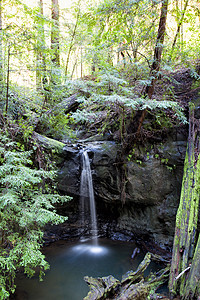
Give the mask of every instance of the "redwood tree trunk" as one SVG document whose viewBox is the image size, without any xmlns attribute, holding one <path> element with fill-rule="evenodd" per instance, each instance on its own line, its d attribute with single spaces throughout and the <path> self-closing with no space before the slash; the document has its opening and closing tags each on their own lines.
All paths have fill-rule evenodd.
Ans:
<svg viewBox="0 0 200 300">
<path fill-rule="evenodd" d="M 151 81 L 149 85 L 147 85 L 144 91 L 144 96 L 148 96 L 151 99 L 155 88 L 155 83 L 158 77 L 158 72 L 160 69 L 161 60 L 163 48 L 164 38 L 166 30 L 166 24 L 168 8 L 168 0 L 163 0 L 162 2 L 160 18 L 156 43 L 154 51 L 153 63 L 152 64 L 149 77 L 151 78 Z M 141 115 L 140 119 L 139 120 L 139 124 L 137 132 L 140 132 L 140 130 L 146 115 L 147 110 L 144 110 Z"/>
<path fill-rule="evenodd" d="M 200 237 L 197 244 L 198 233 L 197 230 L 197 226 L 199 210 L 200 186 L 200 170 L 199 139 L 200 135 L 199 120 L 194 119 L 194 108 L 191 104 L 190 109 L 189 132 L 188 144 L 184 168 L 184 173 L 179 207 L 177 212 L 172 259 L 171 265 L 169 285 L 169 290 L 172 295 L 180 294 L 181 299 L 196 299 L 200 294 L 200 288 L 199 284 L 200 280 L 200 264 L 199 260 L 200 256 Z"/>
</svg>

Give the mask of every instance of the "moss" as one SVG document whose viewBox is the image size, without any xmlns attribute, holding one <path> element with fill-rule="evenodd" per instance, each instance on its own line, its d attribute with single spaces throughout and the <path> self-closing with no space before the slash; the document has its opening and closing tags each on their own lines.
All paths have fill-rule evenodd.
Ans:
<svg viewBox="0 0 200 300">
<path fill-rule="evenodd" d="M 199 200 L 200 190 L 200 155 L 195 166 L 194 152 L 193 150 L 188 160 L 188 152 L 186 155 L 184 169 L 184 173 L 182 185 L 181 195 L 180 202 L 177 214 L 176 223 L 176 228 L 174 240 L 173 257 L 172 262 L 170 279 L 169 284 L 171 291 L 177 291 L 180 282 L 180 293 L 183 297 L 186 292 L 185 288 L 186 284 L 186 277 L 184 273 L 180 278 L 179 284 L 175 279 L 177 275 L 188 267 L 189 261 L 193 255 L 194 251 L 194 247 L 196 235 L 196 231 L 198 219 Z"/>
<path fill-rule="evenodd" d="M 58 153 L 62 153 L 63 148 L 65 145 L 65 144 L 61 142 L 47 137 L 39 134 L 38 133 L 34 133 L 34 137 L 40 145 L 44 147 L 45 149 L 50 150 L 53 152 Z"/>
<path fill-rule="evenodd" d="M 151 253 L 147 252 L 143 260 L 139 265 L 136 271 L 130 271 L 123 275 L 122 279 L 122 283 L 130 282 L 134 282 L 143 275 L 144 272 L 149 265 L 151 261 Z"/>
<path fill-rule="evenodd" d="M 42 146 L 47 153 L 49 153 L 52 158 L 56 163 L 56 164 L 60 164 L 62 161 L 63 148 L 65 145 L 65 144 L 61 142 L 47 137 L 39 134 L 38 133 L 34 133 L 34 138 L 40 146 Z"/>
<path fill-rule="evenodd" d="M 185 286 L 183 293 L 183 299 L 196 299 L 200 294 L 200 253 L 200 235 L 198 241 L 196 248 L 192 263 L 190 272 L 189 276 L 187 280 L 187 284 Z"/>
<path fill-rule="evenodd" d="M 90 290 L 88 294 L 83 300 L 111 299 L 120 300 L 124 299 L 131 300 L 140 300 L 155 299 L 151 297 L 153 294 L 157 300 L 155 292 L 159 286 L 163 284 L 168 276 L 169 272 L 169 266 L 161 270 L 155 274 L 151 273 L 149 277 L 145 278 L 143 273 L 148 267 L 152 257 L 152 253 L 146 253 L 145 257 L 138 267 L 136 271 L 131 271 L 127 273 L 122 277 L 122 281 L 120 282 L 112 276 L 105 277 L 101 278 L 94 278 L 86 276 L 84 279 L 90 286 Z"/>
<path fill-rule="evenodd" d="M 194 148 L 196 144 L 194 140 L 195 135 L 193 126 L 194 118 L 194 111 L 195 107 L 194 103 L 189 103 L 190 113 L 190 124 L 189 128 L 190 130 L 188 140 L 188 146 L 185 159 L 184 168 L 184 173 L 179 207 L 177 213 L 176 222 L 176 226 L 172 259 L 169 286 L 171 293 L 175 292 L 175 295 L 178 291 L 182 299 L 192 299 L 189 294 L 194 295 L 198 289 L 198 282 L 200 279 L 200 239 L 196 246 L 196 235 L 198 219 L 200 191 L 200 155 L 196 158 L 197 153 Z M 189 276 L 190 280 L 186 279 L 186 275 L 184 271 L 186 270 L 193 256 L 194 254 L 191 270 Z M 176 276 L 181 272 L 184 272 L 177 281 Z M 197 132 L 196 140 L 198 139 L 199 132 Z M 180 284 L 180 290 L 178 287 Z"/>
</svg>

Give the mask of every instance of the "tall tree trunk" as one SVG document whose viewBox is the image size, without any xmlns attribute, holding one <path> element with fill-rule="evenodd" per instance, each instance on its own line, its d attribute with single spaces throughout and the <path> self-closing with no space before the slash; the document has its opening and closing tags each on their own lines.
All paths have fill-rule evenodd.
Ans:
<svg viewBox="0 0 200 300">
<path fill-rule="evenodd" d="M 46 47 L 45 37 L 44 28 L 44 24 L 42 18 L 44 17 L 43 0 L 39 0 L 38 4 L 39 8 L 39 12 L 41 16 L 41 20 L 37 21 L 40 22 L 37 24 L 38 28 L 37 50 L 36 57 L 37 55 L 36 66 L 36 87 L 38 91 L 41 91 L 43 87 L 44 89 L 44 84 L 47 80 L 46 69 L 46 61 L 45 57 L 44 50 Z"/>
<path fill-rule="evenodd" d="M 147 85 L 145 91 L 145 95 L 148 95 L 149 98 L 152 98 L 153 92 L 154 92 L 155 84 L 156 81 L 158 76 L 158 72 L 160 69 L 161 59 L 163 48 L 164 38 L 166 30 L 166 25 L 168 6 L 168 0 L 163 0 L 162 3 L 160 18 L 157 37 L 155 48 L 154 51 L 154 56 L 153 61 L 150 72 L 150 78 L 152 78 L 151 81 L 150 85 Z"/>
<path fill-rule="evenodd" d="M 42 57 L 41 57 L 40 40 L 40 34 L 41 36 L 40 27 L 38 23 L 37 25 L 38 29 L 38 33 L 37 36 L 38 34 L 36 45 L 36 89 L 37 91 L 41 91 L 42 87 L 41 80 L 42 82 L 41 76 L 42 78 L 41 73 L 41 63 Z M 39 4 L 40 6 L 40 2 L 39 0 Z M 41 14 L 41 11 L 40 12 Z"/>
<path fill-rule="evenodd" d="M 148 96 L 151 99 L 155 88 L 155 83 L 157 79 L 158 75 L 158 72 L 160 69 L 161 60 L 163 48 L 164 38 L 166 30 L 166 24 L 168 8 L 168 0 L 162 0 L 162 2 L 160 18 L 156 43 L 154 51 L 153 63 L 152 64 L 149 76 L 151 79 L 150 85 L 149 83 L 144 90 L 144 96 Z M 139 120 L 139 124 L 137 132 L 139 133 L 144 120 L 146 115 L 147 110 L 144 110 L 141 115 L 140 119 Z"/>
<path fill-rule="evenodd" d="M 169 284 L 169 290 L 172 295 L 180 294 L 182 299 L 194 299 L 193 296 L 197 291 L 199 296 L 200 269 L 196 270 L 195 269 L 200 266 L 200 262 L 198 261 L 200 254 L 200 241 L 196 245 L 197 235 L 197 226 L 199 209 L 200 187 L 200 169 L 199 140 L 200 136 L 199 119 L 197 123 L 194 117 L 194 106 L 190 104 L 189 132 L 188 143 L 184 167 L 184 173 L 179 207 L 177 212 L 172 259 L 171 266 Z M 193 258 L 190 272 L 189 272 L 192 257 Z M 190 275 L 188 277 L 188 270 Z"/>
<path fill-rule="evenodd" d="M 52 23 L 51 36 L 51 40 L 52 58 L 52 62 L 55 67 L 60 67 L 60 56 L 59 37 L 59 7 L 58 0 L 52 0 L 52 11 L 51 9 L 52 15 Z"/>
<path fill-rule="evenodd" d="M 196 9 L 199 21 L 199 25 L 200 23 L 200 0 L 197 0 L 196 3 L 196 7 L 197 5 Z"/>
<path fill-rule="evenodd" d="M 2 0 L 0 0 L 0 87 L 2 90 L 3 84 L 3 52 L 2 37 L 3 34 L 2 33 L 3 26 L 2 25 Z"/>
<path fill-rule="evenodd" d="M 194 255 L 190 269 L 189 275 L 186 282 L 184 293 L 184 299 L 196 299 L 194 298 L 199 299 L 200 293 L 200 251 L 200 234 L 198 240 L 196 247 Z M 200 162 L 200 157 L 199 160 Z M 200 165 L 199 168 L 200 170 Z"/>
<path fill-rule="evenodd" d="M 69 46 L 69 48 L 66 61 L 65 74 L 66 77 L 68 73 L 68 72 L 70 57 L 74 44 L 75 36 L 76 38 L 76 33 L 79 21 L 80 15 L 80 13 L 81 11 L 79 6 L 76 18 L 76 20 L 72 34 Z M 77 3 L 80 4 L 80 1 Z"/>
<path fill-rule="evenodd" d="M 177 29 L 174 39 L 172 46 L 170 57 L 170 60 L 173 53 L 173 51 L 175 47 L 177 40 L 178 37 L 180 33 L 181 27 L 183 24 L 185 13 L 186 12 L 189 1 L 190 0 L 186 0 L 185 3 L 184 8 L 181 14 L 181 17 L 178 23 Z"/>
<path fill-rule="evenodd" d="M 8 48 L 7 61 L 7 75 L 6 90 L 6 104 L 5 111 L 6 117 L 8 112 L 9 96 L 9 92 L 10 76 L 10 44 L 8 44 Z"/>
<path fill-rule="evenodd" d="M 155 84 L 156 81 L 158 76 L 158 72 L 160 69 L 161 60 L 163 47 L 164 39 L 166 28 L 166 24 L 168 8 L 168 0 L 162 0 L 161 10 L 160 15 L 158 30 L 156 42 L 154 52 L 153 62 L 151 66 L 150 71 L 149 78 L 151 78 L 150 84 L 145 87 L 143 91 L 143 96 L 146 97 L 152 98 L 153 92 L 154 92 Z M 133 119 L 129 124 L 126 129 L 127 134 L 127 138 L 124 140 L 123 149 L 123 153 L 129 153 L 129 152 L 132 148 L 132 146 L 134 142 L 134 136 L 140 135 L 140 131 L 146 115 L 147 111 L 146 109 L 142 111 L 139 110 L 134 116 Z"/>
</svg>

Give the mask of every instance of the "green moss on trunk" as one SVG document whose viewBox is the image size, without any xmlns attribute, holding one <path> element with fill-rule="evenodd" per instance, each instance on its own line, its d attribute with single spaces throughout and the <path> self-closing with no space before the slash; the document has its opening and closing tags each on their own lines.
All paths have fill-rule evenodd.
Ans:
<svg viewBox="0 0 200 300">
<path fill-rule="evenodd" d="M 183 299 L 191 299 L 190 294 L 195 294 L 198 290 L 199 281 L 194 281 L 196 277 L 200 280 L 200 250 L 198 250 L 198 243 L 196 246 L 197 234 L 197 227 L 199 206 L 200 188 L 200 155 L 198 155 L 198 149 L 195 148 L 198 143 L 199 128 L 195 129 L 195 125 L 198 124 L 194 118 L 194 108 L 193 105 L 190 109 L 190 116 L 189 133 L 187 153 L 186 154 L 184 168 L 184 173 L 179 207 L 177 212 L 175 233 L 171 266 L 169 284 L 169 289 L 172 295 L 179 293 Z M 193 257 L 192 266 L 189 272 L 189 278 L 188 275 L 188 268 L 191 262 Z M 197 266 L 199 271 L 193 271 Z M 180 272 L 182 276 L 179 276 Z"/>
</svg>

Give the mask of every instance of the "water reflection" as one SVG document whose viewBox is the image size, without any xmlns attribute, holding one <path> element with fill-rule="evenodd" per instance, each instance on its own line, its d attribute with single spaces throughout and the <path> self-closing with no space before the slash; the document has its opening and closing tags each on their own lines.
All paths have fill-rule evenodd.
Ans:
<svg viewBox="0 0 200 300">
<path fill-rule="evenodd" d="M 55 243 L 45 249 L 44 252 L 52 268 L 47 272 L 43 282 L 39 282 L 38 278 L 27 279 L 22 276 L 17 281 L 18 290 L 20 290 L 27 294 L 26 298 L 20 298 L 20 300 L 28 299 L 29 300 L 81 300 L 86 296 L 89 290 L 87 284 L 83 281 L 84 276 L 100 277 L 105 276 L 112 275 L 120 280 L 123 274 L 131 269 L 135 269 L 144 257 L 144 254 L 140 253 L 134 260 L 131 259 L 131 255 L 135 246 L 133 243 L 118 242 L 107 240 L 100 240 L 98 247 L 88 243 L 70 244 L 66 242 L 61 242 Z"/>
</svg>

